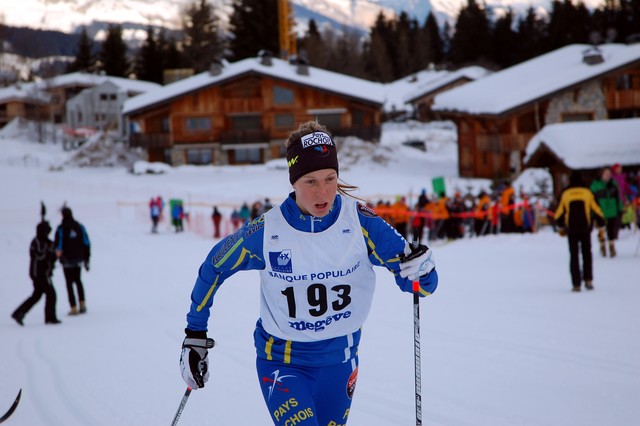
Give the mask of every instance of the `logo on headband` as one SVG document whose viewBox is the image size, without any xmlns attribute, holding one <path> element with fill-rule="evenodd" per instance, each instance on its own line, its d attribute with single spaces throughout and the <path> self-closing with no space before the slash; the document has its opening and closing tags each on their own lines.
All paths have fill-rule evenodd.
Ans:
<svg viewBox="0 0 640 426">
<path fill-rule="evenodd" d="M 334 142 L 328 134 L 324 132 L 313 132 L 315 133 L 308 134 L 301 137 L 301 144 L 302 148 L 306 148 L 315 146 L 320 145 L 326 145 L 335 146 Z"/>
</svg>

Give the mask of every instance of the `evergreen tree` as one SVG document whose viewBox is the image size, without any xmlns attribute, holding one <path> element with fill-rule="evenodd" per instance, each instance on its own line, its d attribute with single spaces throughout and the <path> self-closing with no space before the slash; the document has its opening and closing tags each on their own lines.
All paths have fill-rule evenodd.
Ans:
<svg viewBox="0 0 640 426">
<path fill-rule="evenodd" d="M 212 6 L 207 3 L 207 0 L 200 0 L 200 2 L 191 4 L 187 9 L 183 19 L 184 45 L 183 52 L 189 66 L 197 73 L 207 70 L 214 61 L 222 59 L 222 55 L 224 47 L 219 31 L 219 23 Z"/>
<path fill-rule="evenodd" d="M 235 61 L 249 57 L 255 57 L 261 49 L 269 51 L 275 56 L 279 55 L 279 37 L 277 0 L 234 0 L 232 14 L 230 18 L 230 29 L 232 36 L 229 42 L 229 48 L 231 52 L 231 60 Z"/>
<path fill-rule="evenodd" d="M 441 64 L 444 59 L 444 42 L 437 22 L 432 12 L 430 12 L 425 22 L 424 31 L 426 34 L 426 40 L 428 53 L 427 56 L 427 63 Z"/>
<path fill-rule="evenodd" d="M 158 45 L 162 58 L 163 70 L 170 69 L 178 69 L 186 67 L 186 61 L 178 46 L 175 36 L 171 35 L 167 37 L 165 32 L 163 29 L 158 38 Z"/>
<path fill-rule="evenodd" d="M 515 52 L 515 64 L 532 58 L 538 56 L 544 52 L 544 37 L 546 29 L 546 24 L 536 13 L 533 7 L 529 7 L 525 16 L 518 19 L 517 30 L 517 43 L 519 47 Z"/>
<path fill-rule="evenodd" d="M 451 48 L 451 59 L 453 63 L 459 65 L 469 63 L 485 61 L 491 58 L 491 37 L 489 21 L 485 8 L 480 6 L 475 0 L 467 0 L 467 5 L 460 10 L 455 26 L 455 32 L 453 36 Z"/>
<path fill-rule="evenodd" d="M 360 50 L 360 37 L 357 33 L 343 29 L 340 35 L 334 38 L 335 43 L 330 50 L 329 57 L 325 68 L 343 74 L 354 76 L 359 78 L 364 76 L 364 69 L 361 62 L 353 59 L 361 57 L 362 53 Z"/>
<path fill-rule="evenodd" d="M 127 57 L 127 46 L 123 40 L 122 35 L 122 26 L 114 24 L 109 24 L 106 37 L 99 55 L 100 59 L 100 69 L 110 76 L 123 77 L 128 76 L 130 66 Z"/>
<path fill-rule="evenodd" d="M 160 49 L 162 47 L 157 43 L 155 31 L 150 24 L 147 28 L 147 37 L 144 43 L 139 50 L 135 65 L 135 70 L 137 78 L 141 80 L 150 81 L 162 84 L 164 66 Z"/>
<path fill-rule="evenodd" d="M 516 53 L 518 49 L 518 35 L 513 29 L 513 23 L 514 15 L 512 9 L 508 8 L 507 12 L 496 21 L 492 35 L 494 48 L 494 54 L 493 61 L 501 68 L 509 67 L 517 62 Z"/>
<path fill-rule="evenodd" d="M 394 76 L 394 67 L 390 53 L 390 46 L 393 47 L 393 40 L 391 36 L 391 25 L 387 21 L 383 13 L 380 11 L 371 30 L 368 42 L 364 45 L 363 58 L 366 74 L 372 80 L 386 83 L 392 81 Z"/>
<path fill-rule="evenodd" d="M 393 80 L 401 78 L 414 72 L 418 69 L 414 60 L 415 52 L 410 51 L 412 46 L 411 41 L 411 28 L 412 24 L 406 12 L 402 11 L 398 19 L 393 22 L 392 32 L 392 36 L 395 40 L 394 49 L 389 49 L 394 67 L 393 72 Z"/>
<path fill-rule="evenodd" d="M 93 42 L 88 36 L 86 28 L 83 25 L 78 43 L 76 56 L 74 62 L 70 63 L 67 68 L 67 72 L 75 72 L 79 71 L 88 72 L 93 72 L 95 69 L 95 64 L 96 60 L 93 53 Z"/>
<path fill-rule="evenodd" d="M 328 51 L 322 36 L 319 32 L 315 20 L 310 19 L 307 32 L 299 44 L 299 51 L 308 60 L 310 65 L 321 68 L 325 68 L 327 64 Z"/>
</svg>

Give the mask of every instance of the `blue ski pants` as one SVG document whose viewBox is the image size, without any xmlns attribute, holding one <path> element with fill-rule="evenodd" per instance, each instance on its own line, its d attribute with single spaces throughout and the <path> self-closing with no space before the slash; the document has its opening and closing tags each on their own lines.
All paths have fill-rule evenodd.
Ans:
<svg viewBox="0 0 640 426">
<path fill-rule="evenodd" d="M 261 358 L 257 359 L 257 372 L 263 396 L 275 426 L 344 426 L 347 422 L 358 373 L 357 366 L 358 362 L 357 357 L 348 362 L 327 366 L 297 366 L 275 361 L 269 361 Z"/>
</svg>

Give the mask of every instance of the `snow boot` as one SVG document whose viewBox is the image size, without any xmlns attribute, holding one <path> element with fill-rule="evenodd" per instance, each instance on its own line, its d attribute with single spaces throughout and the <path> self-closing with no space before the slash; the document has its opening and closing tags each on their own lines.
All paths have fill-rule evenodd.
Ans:
<svg viewBox="0 0 640 426">
<path fill-rule="evenodd" d="M 11 316 L 20 326 L 24 326 L 23 320 L 23 316 L 18 314 L 14 312 Z"/>
<path fill-rule="evenodd" d="M 79 313 L 77 308 L 76 306 L 72 306 L 70 311 L 69 311 L 68 315 L 73 316 L 77 315 Z"/>
<path fill-rule="evenodd" d="M 616 252 L 615 246 L 613 241 L 610 241 L 609 244 L 609 248 L 610 256 L 611 258 L 615 257 L 617 253 Z"/>
<path fill-rule="evenodd" d="M 600 251 L 602 256 L 605 257 L 607 256 L 606 247 L 605 241 L 600 241 Z"/>
<path fill-rule="evenodd" d="M 572 291 L 573 292 L 580 292 L 581 290 L 580 286 L 573 286 Z"/>
<path fill-rule="evenodd" d="M 81 314 L 86 313 L 86 305 L 84 301 L 82 301 L 80 302 L 80 306 L 79 313 Z"/>
<path fill-rule="evenodd" d="M 594 289 L 593 284 L 593 282 L 591 281 L 585 281 L 585 288 L 588 290 L 592 290 Z"/>
<path fill-rule="evenodd" d="M 59 319 L 55 318 L 53 319 L 49 319 L 45 320 L 45 324 L 59 324 L 62 322 Z"/>
</svg>

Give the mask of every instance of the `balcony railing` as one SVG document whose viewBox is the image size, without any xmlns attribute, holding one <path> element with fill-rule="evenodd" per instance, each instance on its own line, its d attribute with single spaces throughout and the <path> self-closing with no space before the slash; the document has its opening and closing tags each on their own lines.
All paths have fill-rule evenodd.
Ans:
<svg viewBox="0 0 640 426">
<path fill-rule="evenodd" d="M 140 147 L 146 149 L 150 149 L 167 148 L 171 146 L 170 134 L 166 133 L 159 133 L 147 134 L 135 133 L 130 136 L 130 147 Z"/>
<path fill-rule="evenodd" d="M 338 129 L 331 128 L 330 130 L 333 136 L 352 136 L 357 137 L 364 140 L 369 141 L 379 140 L 381 133 L 381 126 L 353 126 L 346 128 L 336 128 Z"/>
<path fill-rule="evenodd" d="M 220 132 L 219 142 L 223 144 L 242 144 L 255 143 L 268 142 L 270 139 L 270 132 L 260 129 L 248 129 L 246 130 L 228 130 Z"/>
<path fill-rule="evenodd" d="M 477 146 L 480 151 L 495 152 L 524 151 L 529 140 L 533 137 L 533 133 L 514 134 L 503 135 L 497 134 L 490 135 L 482 134 L 477 136 Z"/>
<path fill-rule="evenodd" d="M 623 91 L 613 91 L 605 93 L 606 105 L 607 110 L 629 109 L 640 109 L 640 90 L 625 90 Z"/>
</svg>

